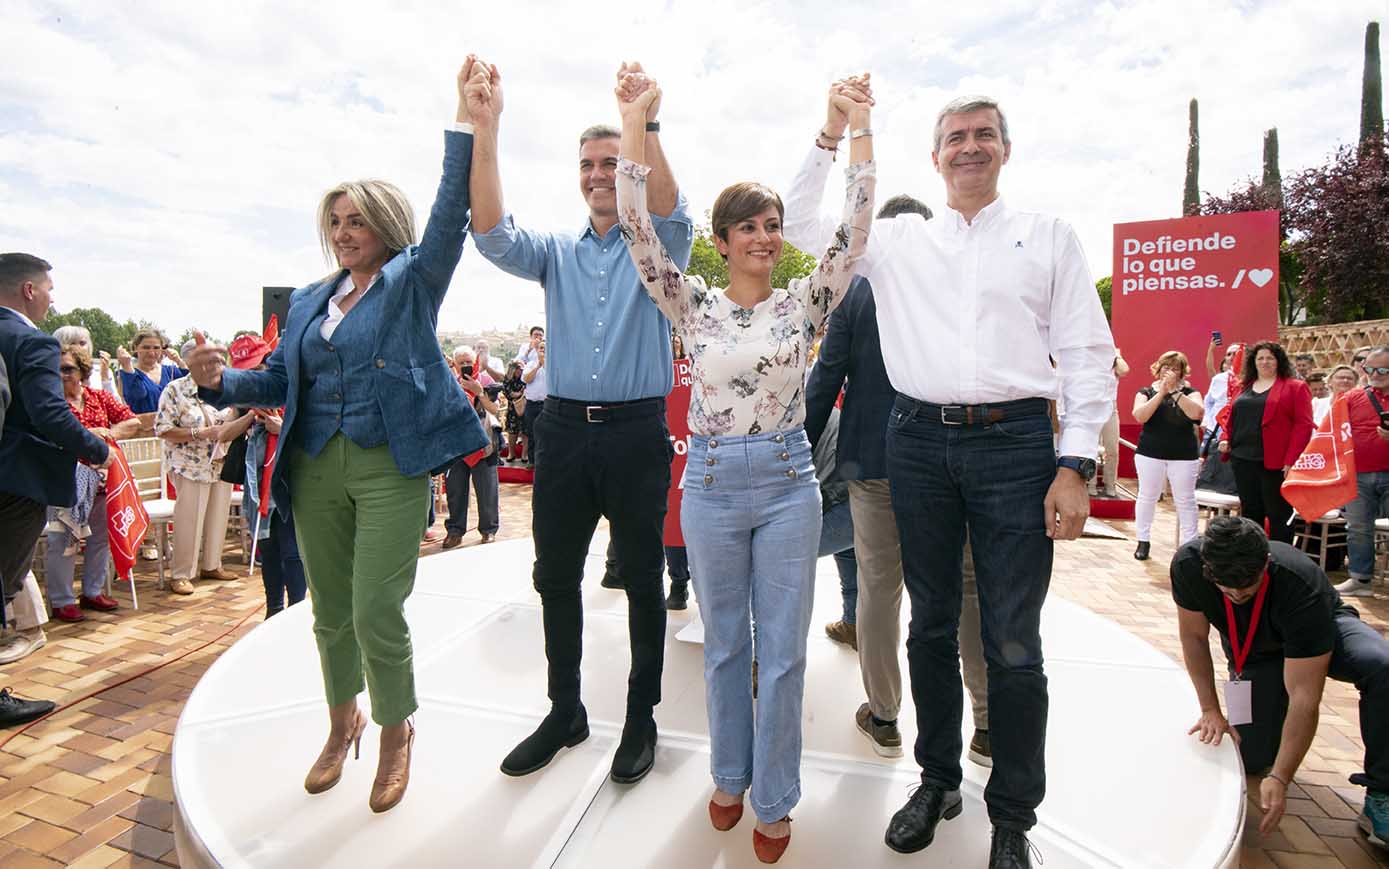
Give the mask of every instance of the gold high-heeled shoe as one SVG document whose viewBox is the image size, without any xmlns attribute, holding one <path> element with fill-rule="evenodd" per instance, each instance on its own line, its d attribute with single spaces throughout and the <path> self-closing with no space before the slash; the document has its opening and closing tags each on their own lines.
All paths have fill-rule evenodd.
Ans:
<svg viewBox="0 0 1389 869">
<path fill-rule="evenodd" d="M 408 719 L 404 722 L 409 729 L 401 763 L 401 752 L 397 750 L 393 757 L 387 758 L 384 753 L 379 758 L 378 769 L 369 800 L 369 807 L 375 813 L 382 813 L 392 808 L 401 801 L 408 785 L 413 742 L 415 735 L 415 729 L 412 721 Z"/>
<path fill-rule="evenodd" d="M 320 755 L 307 774 L 304 784 L 306 791 L 310 794 L 322 793 L 337 784 L 340 779 L 349 747 L 354 749 L 354 758 L 360 758 L 360 740 L 367 724 L 367 716 L 354 706 L 356 718 L 346 739 L 335 745 L 332 740 L 331 734 Z"/>
</svg>

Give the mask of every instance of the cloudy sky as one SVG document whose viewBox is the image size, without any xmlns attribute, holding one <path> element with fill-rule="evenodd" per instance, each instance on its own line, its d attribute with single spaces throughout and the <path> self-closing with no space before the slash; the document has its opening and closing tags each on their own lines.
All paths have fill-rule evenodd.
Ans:
<svg viewBox="0 0 1389 869">
<path fill-rule="evenodd" d="M 822 119 L 825 88 L 835 76 L 871 70 L 879 102 L 873 119 L 882 197 L 907 191 L 938 207 L 944 190 L 929 160 L 931 122 L 940 104 L 964 92 L 985 92 L 1003 100 L 1015 146 L 1001 186 L 1013 205 L 1060 214 L 1077 225 L 1096 277 L 1108 274 L 1112 223 L 1178 215 L 1183 183 L 1188 99 L 1201 100 L 1201 188 L 1219 193 L 1260 170 L 1261 133 L 1279 128 L 1284 175 L 1318 161 L 1357 133 L 1364 28 L 1369 19 L 1389 23 L 1389 0 L 1139 1 L 983 0 L 943 10 L 921 0 L 845 3 L 732 0 L 626 4 L 401 2 L 61 3 L 3 0 L 6 56 L 0 80 L 0 249 L 32 251 L 53 261 L 59 308 L 100 306 L 120 318 L 148 318 L 175 334 L 194 324 L 220 335 L 258 326 L 261 285 L 302 285 L 328 272 L 315 236 L 313 210 L 322 191 L 343 178 L 384 177 L 402 186 L 423 218 L 437 184 L 444 126 L 454 117 L 456 72 L 466 52 L 475 51 L 500 66 L 505 84 L 501 169 L 507 203 L 521 222 L 538 228 L 579 229 L 587 217 L 577 188 L 576 133 L 593 122 L 616 122 L 611 77 L 622 59 L 641 59 L 664 88 L 663 141 L 696 216 L 704 214 L 721 188 L 737 180 L 759 180 L 784 189 Z M 500 274 L 468 245 L 441 314 L 441 329 L 509 328 L 541 318 L 539 288 Z"/>
</svg>

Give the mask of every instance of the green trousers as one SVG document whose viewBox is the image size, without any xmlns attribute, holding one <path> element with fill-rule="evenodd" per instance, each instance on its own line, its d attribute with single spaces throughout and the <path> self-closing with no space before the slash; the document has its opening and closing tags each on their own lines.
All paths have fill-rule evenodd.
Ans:
<svg viewBox="0 0 1389 869">
<path fill-rule="evenodd" d="M 373 719 L 382 726 L 397 724 L 417 710 L 409 629 L 404 616 L 404 602 L 413 590 L 420 542 L 427 522 L 429 485 L 428 476 L 406 477 L 398 470 L 387 446 L 363 450 L 339 431 L 315 458 L 296 447 L 289 447 L 290 488 L 296 535 L 303 561 L 314 615 L 314 629 L 329 706 L 335 706 L 355 698 L 365 687 L 369 690 Z"/>
</svg>

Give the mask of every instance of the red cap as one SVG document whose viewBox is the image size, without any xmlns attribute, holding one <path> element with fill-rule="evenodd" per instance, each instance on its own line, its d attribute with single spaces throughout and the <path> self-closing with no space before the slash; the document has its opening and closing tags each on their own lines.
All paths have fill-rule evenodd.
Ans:
<svg viewBox="0 0 1389 869">
<path fill-rule="evenodd" d="M 233 368 L 245 370 L 256 368 L 270 352 L 274 349 L 258 336 L 253 334 L 245 334 L 235 339 L 230 346 L 229 350 Z"/>
</svg>

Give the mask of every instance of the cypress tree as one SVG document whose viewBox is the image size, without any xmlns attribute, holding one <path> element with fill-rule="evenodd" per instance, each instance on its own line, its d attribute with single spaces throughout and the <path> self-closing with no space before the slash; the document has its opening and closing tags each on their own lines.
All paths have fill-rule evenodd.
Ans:
<svg viewBox="0 0 1389 869">
<path fill-rule="evenodd" d="M 1279 166 L 1279 150 L 1277 129 L 1273 128 L 1265 132 L 1263 140 L 1263 168 L 1262 185 L 1264 193 L 1271 207 L 1282 210 L 1283 200 L 1281 186 L 1281 172 Z"/>
<path fill-rule="evenodd" d="M 1365 37 L 1360 137 L 1359 142 L 1367 144 L 1371 143 L 1380 144 L 1384 133 L 1384 122 L 1382 100 L 1382 83 L 1379 44 L 1379 23 L 1372 21 L 1367 25 Z"/>
<path fill-rule="evenodd" d="M 1189 135 L 1183 203 L 1183 216 L 1200 214 L 1200 194 L 1198 181 L 1199 169 L 1198 103 L 1194 97 L 1189 103 Z"/>
</svg>

